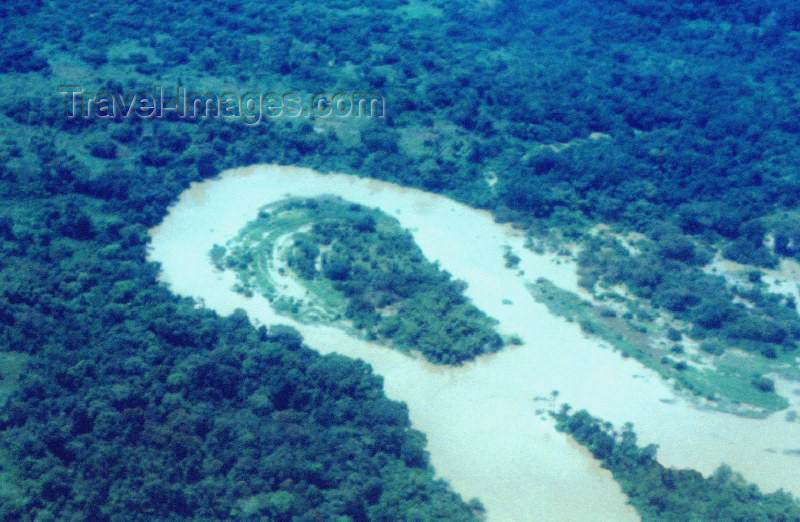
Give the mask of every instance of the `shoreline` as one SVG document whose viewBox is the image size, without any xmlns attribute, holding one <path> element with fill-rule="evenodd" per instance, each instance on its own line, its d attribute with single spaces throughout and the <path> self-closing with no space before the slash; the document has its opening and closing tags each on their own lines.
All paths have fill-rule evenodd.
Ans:
<svg viewBox="0 0 800 522">
<path fill-rule="evenodd" d="M 323 353 L 336 352 L 366 360 L 384 379 L 386 396 L 408 403 L 412 426 L 426 434 L 433 467 L 466 499 L 476 496 L 485 504 L 490 520 L 591 519 L 602 513 L 615 520 L 638 518 L 615 481 L 588 453 L 570 448 L 567 436 L 556 433 L 552 422 L 536 418 L 534 398 L 559 390 L 559 399 L 618 425 L 632 421 L 641 442 L 660 444 L 659 459 L 664 465 L 693 468 L 708 476 L 723 461 L 765 490 L 784 489 L 800 494 L 800 478 L 780 453 L 800 446 L 800 427 L 773 417 L 763 420 L 744 419 L 720 413 L 697 410 L 667 386 L 656 373 L 585 337 L 577 326 L 554 316 L 530 295 L 524 283 L 544 275 L 561 288 L 577 291 L 577 277 L 571 264 L 524 249 L 524 237 L 508 225 L 496 224 L 492 215 L 441 196 L 376 180 L 341 174 L 321 174 L 305 168 L 264 165 L 226 171 L 214 179 L 194 184 L 182 194 L 159 226 L 152 228 L 149 260 L 162 262 L 161 278 L 175 293 L 202 299 L 206 306 L 224 315 L 243 307 L 258 322 L 292 324 L 303 334 L 306 344 Z M 499 320 L 498 333 L 519 335 L 525 343 L 453 368 L 436 368 L 392 350 L 354 339 L 337 329 L 298 324 L 273 312 L 265 299 L 246 298 L 231 291 L 232 273 L 215 273 L 207 255 L 213 243 L 222 244 L 257 215 L 258 208 L 288 194 L 304 197 L 331 194 L 381 210 L 399 219 L 429 259 L 469 285 L 465 294 L 488 315 Z M 507 244 L 521 257 L 522 275 L 503 266 Z"/>
</svg>

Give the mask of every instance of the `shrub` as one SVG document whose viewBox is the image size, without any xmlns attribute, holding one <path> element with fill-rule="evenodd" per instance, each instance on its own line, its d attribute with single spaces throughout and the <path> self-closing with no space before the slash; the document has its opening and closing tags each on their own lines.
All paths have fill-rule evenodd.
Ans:
<svg viewBox="0 0 800 522">
<path fill-rule="evenodd" d="M 93 141 L 88 144 L 89 151 L 92 156 L 102 159 L 113 159 L 117 157 L 117 152 L 116 145 L 111 141 Z"/>
<path fill-rule="evenodd" d="M 775 390 L 774 384 L 775 384 L 773 380 L 762 376 L 756 376 L 752 381 L 752 385 L 757 389 L 763 392 L 774 392 Z"/>
</svg>

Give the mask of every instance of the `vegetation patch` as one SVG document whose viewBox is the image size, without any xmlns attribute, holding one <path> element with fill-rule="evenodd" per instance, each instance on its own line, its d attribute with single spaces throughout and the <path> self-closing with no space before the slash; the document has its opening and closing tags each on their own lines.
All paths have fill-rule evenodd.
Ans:
<svg viewBox="0 0 800 522">
<path fill-rule="evenodd" d="M 533 9 L 519 1 L 364 1 L 274 2 L 274 16 L 263 17 L 263 5 L 248 3 L 226 10 L 211 2 L 174 0 L 174 9 L 153 10 L 151 2 L 131 1 L 122 10 L 96 0 L 73 4 L 68 11 L 56 2 L 5 0 L 0 9 L 7 30 L 0 44 L 0 77 L 6 93 L 0 117 L 5 132 L 0 145 L 0 278 L 0 344 L 31 353 L 32 361 L 0 417 L 0 442 L 28 481 L 31 501 L 19 509 L 0 504 L 0 519 L 101 519 L 133 513 L 156 519 L 256 517 L 276 519 L 411 519 L 464 520 L 464 504 L 427 471 L 409 469 L 397 455 L 419 455 L 421 443 L 373 412 L 392 407 L 381 397 L 379 380 L 367 379 L 339 397 L 336 386 L 307 372 L 321 357 L 281 342 L 253 372 L 243 373 L 241 363 L 266 350 L 247 321 L 219 319 L 169 294 L 156 282 L 157 267 L 145 263 L 146 230 L 160 222 L 169 204 L 192 182 L 208 178 L 224 169 L 255 163 L 291 164 L 388 180 L 448 195 L 530 229 L 559 230 L 571 241 L 597 222 L 649 234 L 669 222 L 686 241 L 719 247 L 729 258 L 770 266 L 776 257 L 800 257 L 800 219 L 796 215 L 800 145 L 800 74 L 785 64 L 797 62 L 800 22 L 795 1 L 705 2 L 538 2 Z M 181 83 L 201 92 L 264 88 L 305 93 L 348 91 L 356 87 L 381 92 L 392 108 L 386 119 L 372 121 L 277 118 L 252 127 L 228 120 L 177 121 L 173 119 L 67 120 L 53 86 L 77 84 L 92 92 L 133 93 Z M 204 367 L 192 383 L 175 377 L 167 390 L 164 377 L 183 365 Z M 664 294 L 647 292 L 653 273 L 634 271 L 643 302 Z M 137 391 L 142 403 L 118 401 L 118 383 Z M 239 393 L 225 402 L 215 395 L 220 382 L 230 383 Z M 72 463 L 53 453 L 61 441 L 76 454 Z M 639 267 L 663 275 L 662 265 L 642 261 Z M 415 147 L 404 146 L 400 137 L 413 134 Z M 498 173 L 494 186 L 485 183 L 488 172 Z M 610 139 L 586 140 L 598 131 Z M 782 344 L 770 343 L 780 358 Z M 674 258 L 681 248 L 662 251 Z"/>
<path fill-rule="evenodd" d="M 711 260 L 711 254 L 702 247 L 679 236 L 665 234 L 656 241 L 639 241 L 642 253 L 632 254 L 614 239 L 599 238 L 591 239 L 578 257 L 582 285 L 590 291 L 620 284 L 635 297 L 649 301 L 655 310 L 663 310 L 690 325 L 689 334 L 697 339 L 721 343 L 723 347 L 734 346 L 773 359 L 795 350 L 800 339 L 800 320 L 793 298 L 767 292 L 756 277 L 748 286 L 729 286 L 724 277 L 707 273 L 701 268 Z"/>
<path fill-rule="evenodd" d="M 4 408 L 7 400 L 17 388 L 20 375 L 29 356 L 24 353 L 10 351 L 8 352 L 0 352 L 0 408 Z M 5 448 L 0 447 L 0 504 L 19 505 L 24 503 L 23 489 L 19 484 L 18 470 L 13 460 Z"/>
<path fill-rule="evenodd" d="M 417 350 L 434 363 L 455 364 L 501 349 L 504 341 L 494 330 L 495 321 L 484 314 L 463 295 L 467 283 L 453 279 L 451 275 L 426 259 L 408 231 L 403 229 L 397 220 L 375 209 L 371 209 L 336 198 L 288 199 L 264 208 L 257 219 L 249 224 L 225 247 L 215 246 L 211 253 L 212 262 L 237 271 L 242 293 L 259 292 L 272 301 L 280 311 L 306 321 L 328 322 L 348 326 L 368 339 L 386 342 L 404 351 Z"/>
<path fill-rule="evenodd" d="M 800 503 L 791 495 L 782 491 L 767 494 L 761 493 L 758 487 L 748 483 L 728 466 L 722 465 L 708 478 L 693 470 L 666 468 L 657 461 L 657 445 L 639 447 L 632 425 L 626 424 L 621 431 L 616 431 L 610 424 L 592 416 L 583 410 L 571 414 L 569 406 L 565 406 L 558 412 L 551 412 L 557 423 L 557 429 L 570 435 L 579 443 L 587 447 L 605 468 L 609 469 L 632 504 L 644 521 L 737 520 L 747 521 L 764 520 L 800 520 Z"/>
<path fill-rule="evenodd" d="M 673 382 L 677 389 L 691 393 L 708 401 L 705 405 L 742 415 L 757 416 L 786 408 L 789 402 L 777 394 L 764 374 L 777 373 L 794 378 L 799 377 L 790 359 L 770 360 L 739 350 L 730 350 L 718 354 L 708 353 L 688 353 L 683 345 L 676 343 L 683 337 L 677 330 L 654 321 L 653 315 L 645 309 L 637 308 L 635 302 L 625 304 L 635 310 L 622 312 L 602 304 L 594 304 L 569 291 L 562 289 L 541 278 L 528 286 L 536 300 L 546 305 L 551 312 L 579 324 L 584 333 L 604 340 L 626 357 L 633 357 Z"/>
</svg>

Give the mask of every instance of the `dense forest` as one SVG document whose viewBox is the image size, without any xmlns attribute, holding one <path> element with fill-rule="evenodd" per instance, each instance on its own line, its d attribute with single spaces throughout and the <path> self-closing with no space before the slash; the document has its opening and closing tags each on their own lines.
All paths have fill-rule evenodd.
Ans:
<svg viewBox="0 0 800 522">
<path fill-rule="evenodd" d="M 600 280 L 609 285 L 622 284 L 636 296 L 648 300 L 655 306 L 692 325 L 688 333 L 693 337 L 704 340 L 710 351 L 721 351 L 729 343 L 774 360 L 781 353 L 794 351 L 800 338 L 800 324 L 795 299 L 791 296 L 782 296 L 765 291 L 756 270 L 751 275 L 751 285 L 730 287 L 723 276 L 706 273 L 698 267 L 709 262 L 708 253 L 694 243 L 674 233 L 660 231 L 652 244 L 645 244 L 641 253 L 632 256 L 619 242 L 612 240 L 591 240 L 579 257 L 581 284 L 590 290 Z"/>
<path fill-rule="evenodd" d="M 20 380 L 0 412 L 0 517 L 4 520 L 174 520 L 178 519 L 323 520 L 396 520 L 399 512 L 408 520 L 473 520 L 481 513 L 480 503 L 465 504 L 442 482 L 433 478 L 422 434 L 410 429 L 406 405 L 385 399 L 380 380 L 364 363 L 333 355 L 321 357 L 304 345 L 296 330 L 280 326 L 253 328 L 242 311 L 223 319 L 185 299 L 176 298 L 156 282 L 157 266 L 144 263 L 146 236 L 143 222 L 118 217 L 96 197 L 56 194 L 43 177 L 15 184 L 15 199 L 3 199 L 0 282 L 0 346 L 30 356 L 16 377 L 7 365 L 0 370 L 0 385 Z M 115 199 L 118 205 L 133 204 L 123 192 Z"/>
<path fill-rule="evenodd" d="M 276 328 L 255 331 L 239 313 L 225 320 L 176 298 L 156 283 L 157 266 L 145 263 L 146 230 L 160 221 L 168 205 L 191 182 L 213 176 L 224 168 L 259 162 L 295 164 L 374 177 L 445 193 L 539 233 L 553 231 L 576 240 L 596 221 L 643 233 L 656 242 L 667 225 L 677 240 L 763 267 L 800 254 L 798 82 L 794 64 L 800 60 L 800 6 L 788 0 L 654 2 L 649 0 L 445 2 L 323 0 L 314 4 L 282 0 L 269 4 L 179 0 L 160 7 L 139 1 L 125 3 L 7 0 L 0 5 L 0 81 L 5 89 L 0 120 L 0 348 L 30 355 L 18 376 L 3 367 L 3 386 L 16 382 L 0 415 L 1 518 L 53 520 L 133 518 L 240 518 L 381 520 L 470 519 L 476 514 L 431 475 L 420 434 L 410 430 L 404 408 L 381 397 L 380 381 L 359 363 L 315 355 L 292 333 Z M 369 121 L 278 118 L 252 127 L 228 119 L 67 119 L 58 86 L 78 83 L 92 92 L 149 92 L 154 85 L 298 91 L 377 90 L 387 99 L 387 118 Z M 597 262 L 592 278 L 625 282 L 644 299 L 654 299 L 718 337 L 741 340 L 768 357 L 796 339 L 796 321 L 768 294 L 752 312 L 731 306 L 732 294 L 711 282 L 686 285 L 685 295 L 647 280 L 663 264 L 676 276 L 695 273 L 673 263 L 668 248 L 655 264 L 630 259 L 621 251 Z M 692 478 L 693 489 L 716 491 L 718 483 Z M 635 264 L 638 279 L 615 272 L 620 264 Z M 724 301 L 722 318 L 708 307 Z M 498 184 L 485 183 L 493 171 Z"/>
<path fill-rule="evenodd" d="M 566 404 L 559 412 L 552 413 L 560 430 L 570 434 L 610 470 L 644 521 L 699 521 L 714 520 L 737 521 L 800 521 L 800 503 L 790 495 L 782 491 L 768 494 L 761 493 L 757 487 L 748 483 L 724 464 L 707 479 L 696 471 L 666 468 L 656 460 L 657 447 L 652 444 L 640 449 L 632 426 L 626 424 L 620 432 L 583 410 L 573 413 Z"/>
<path fill-rule="evenodd" d="M 409 231 L 403 229 L 395 219 L 377 210 L 331 198 L 289 200 L 262 211 L 258 219 L 246 226 L 232 246 L 230 255 L 219 259 L 219 265 L 231 267 L 239 273 L 247 291 L 255 290 L 276 301 L 275 305 L 302 317 L 300 309 L 309 305 L 281 295 L 269 273 L 288 269 L 320 303 L 322 313 L 334 321 L 346 320 L 369 339 L 385 341 L 404 351 L 416 350 L 434 363 L 455 364 L 501 349 L 504 340 L 493 330 L 493 321 L 463 295 L 466 283 L 452 279 L 451 275 L 426 259 Z M 285 254 L 286 267 L 271 266 L 278 240 L 286 235 L 292 240 Z"/>
<path fill-rule="evenodd" d="M 780 259 L 800 256 L 800 217 L 795 210 L 800 184 L 794 169 L 798 161 L 798 76 L 787 66 L 800 56 L 797 7 L 789 1 L 734 3 L 695 1 L 666 6 L 644 1 L 585 2 L 406 3 L 401 1 L 362 4 L 334 0 L 312 5 L 289 1 L 272 7 L 288 14 L 269 21 L 269 31 L 262 31 L 259 4 L 245 4 L 240 9 L 221 2 L 171 4 L 186 16 L 150 12 L 144 4 L 133 4 L 124 12 L 88 5 L 69 7 L 75 22 L 62 24 L 61 14 L 36 2 L 5 5 L 8 15 L 27 13 L 3 39 L 4 71 L 25 87 L 3 106 L 7 117 L 20 124 L 33 123 L 69 134 L 78 164 L 92 162 L 102 172 L 120 162 L 141 181 L 157 169 L 163 189 L 159 202 L 141 201 L 138 211 L 153 212 L 175 192 L 165 186 L 180 184 L 169 171 L 191 169 L 206 177 L 227 166 L 272 160 L 356 173 L 443 192 L 535 230 L 555 230 L 568 237 L 581 236 L 592 223 L 601 222 L 645 233 L 656 242 L 665 235 L 755 266 L 775 266 Z M 117 92 L 150 91 L 154 84 L 205 88 L 241 86 L 258 91 L 376 90 L 388 101 L 387 117 L 382 122 L 279 118 L 251 128 L 239 123 L 203 120 L 166 122 L 65 120 L 53 86 L 72 77 L 66 70 L 81 71 L 86 90 Z M 769 327 L 764 336 L 739 323 L 725 339 L 755 341 L 768 354 L 792 338 L 799 322 L 793 316 L 787 324 L 757 323 Z M 678 306 L 699 317 L 707 308 L 696 273 L 667 263 L 668 272 L 690 282 Z M 114 192 L 131 177 L 94 175 L 80 182 L 85 190 Z M 600 281 L 615 280 L 614 262 L 591 267 Z M 741 315 L 727 305 L 723 322 L 738 323 Z M 91 15 L 98 31 L 86 31 L 78 21 Z M 498 183 L 490 188 L 484 180 L 489 172 L 497 173 Z M 26 29 L 38 34 L 37 44 L 24 37 Z"/>
</svg>

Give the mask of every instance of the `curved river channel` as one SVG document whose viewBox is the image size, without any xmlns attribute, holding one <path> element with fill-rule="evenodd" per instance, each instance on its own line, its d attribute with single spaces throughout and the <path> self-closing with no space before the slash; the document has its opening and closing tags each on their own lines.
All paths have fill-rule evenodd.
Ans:
<svg viewBox="0 0 800 522">
<path fill-rule="evenodd" d="M 491 521 L 576 520 L 634 520 L 638 518 L 612 477 L 585 450 L 554 429 L 552 421 L 540 412 L 565 402 L 617 425 L 632 422 L 642 444 L 659 444 L 659 461 L 669 466 L 693 468 L 707 475 L 724 461 L 767 492 L 781 488 L 800 495 L 800 458 L 791 451 L 800 448 L 800 423 L 788 423 L 781 412 L 761 421 L 695 408 L 691 402 L 677 395 L 668 383 L 633 359 L 627 359 L 582 334 L 578 326 L 555 316 L 531 297 L 524 283 L 544 276 L 562 288 L 578 291 L 574 265 L 551 256 L 536 254 L 524 248 L 524 237 L 509 226 L 496 224 L 491 215 L 437 195 L 384 182 L 340 174 L 321 174 L 308 169 L 271 165 L 260 165 L 223 172 L 219 177 L 193 185 L 183 193 L 160 225 L 152 229 L 149 259 L 161 263 L 161 278 L 177 295 L 190 296 L 224 316 L 241 307 L 256 324 L 285 323 L 299 329 L 308 345 L 322 353 L 336 352 L 368 362 L 384 379 L 386 396 L 408 403 L 412 426 L 426 434 L 431 460 L 438 474 L 466 499 L 479 497 Z M 226 244 L 266 204 L 291 196 L 310 197 L 333 194 L 395 216 L 412 234 L 426 256 L 469 285 L 465 294 L 497 321 L 500 334 L 517 334 L 524 343 L 459 367 L 441 367 L 350 336 L 337 328 L 302 324 L 276 314 L 267 301 L 259 296 L 248 298 L 231 290 L 236 278 L 231 271 L 220 272 L 212 266 L 208 253 L 214 244 Z M 503 256 L 508 245 L 521 258 L 520 271 L 505 268 Z M 790 386 L 789 395 L 794 404 L 798 398 Z M 553 389 L 559 391 L 556 401 L 551 400 Z"/>
</svg>

